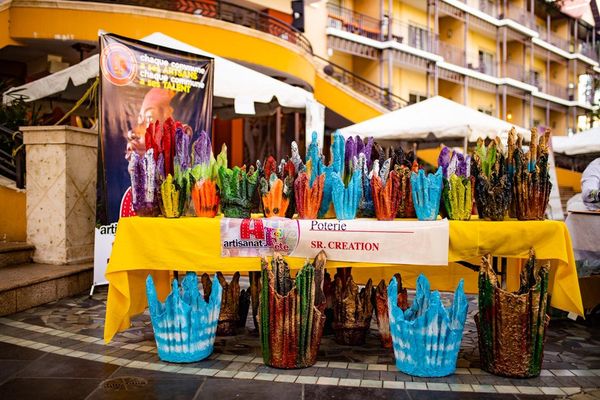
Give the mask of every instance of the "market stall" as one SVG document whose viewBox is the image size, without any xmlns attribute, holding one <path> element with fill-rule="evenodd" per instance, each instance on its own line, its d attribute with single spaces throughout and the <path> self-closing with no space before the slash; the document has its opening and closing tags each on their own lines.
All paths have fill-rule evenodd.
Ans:
<svg viewBox="0 0 600 400">
<path fill-rule="evenodd" d="M 176 219 L 136 217 L 121 219 L 106 275 L 110 282 L 105 325 L 105 340 L 110 341 L 117 332 L 129 327 L 130 318 L 142 312 L 146 308 L 145 283 L 147 275 L 152 273 L 163 297 L 170 291 L 170 274 L 172 270 L 208 272 L 260 271 L 260 261 L 258 257 L 221 257 L 220 218 L 186 218 Z M 509 258 L 527 259 L 530 246 L 535 247 L 539 259 L 551 260 L 552 306 L 581 315 L 583 313 L 570 237 L 564 223 L 557 221 L 474 221 L 450 221 L 449 232 L 448 262 L 467 260 L 478 262 L 478 258 L 488 253 Z M 379 263 L 328 261 L 328 267 L 352 266 L 356 277 L 364 283 L 368 279 L 390 278 L 396 272 L 401 272 L 406 286 L 415 288 L 417 276 L 422 272 L 427 275 L 433 288 L 444 291 L 453 291 L 461 277 L 465 279 L 465 290 L 469 293 L 477 293 L 477 274 L 460 265 L 438 266 L 390 265 Z M 518 287 L 519 268 L 508 270 L 508 287 Z M 305 258 L 289 258 L 290 265 L 297 269 L 303 265 Z"/>
</svg>

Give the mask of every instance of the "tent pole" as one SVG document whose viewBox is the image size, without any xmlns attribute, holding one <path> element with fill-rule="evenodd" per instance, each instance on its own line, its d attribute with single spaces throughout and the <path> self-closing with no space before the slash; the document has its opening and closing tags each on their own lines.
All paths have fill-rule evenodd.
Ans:
<svg viewBox="0 0 600 400">
<path fill-rule="evenodd" d="M 277 106 L 275 118 L 276 118 L 276 160 L 280 160 L 281 158 L 281 108 Z"/>
<path fill-rule="evenodd" d="M 464 138 L 463 151 L 465 156 L 467 155 L 468 143 L 468 137 L 465 136 Z"/>
<path fill-rule="evenodd" d="M 297 111 L 295 114 L 294 112 L 294 130 L 295 140 L 297 144 L 299 143 L 300 139 L 300 115 Z"/>
</svg>

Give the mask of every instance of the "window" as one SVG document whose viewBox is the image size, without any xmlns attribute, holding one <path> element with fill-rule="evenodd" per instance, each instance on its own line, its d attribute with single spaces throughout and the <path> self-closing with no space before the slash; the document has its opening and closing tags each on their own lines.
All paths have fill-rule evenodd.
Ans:
<svg viewBox="0 0 600 400">
<path fill-rule="evenodd" d="M 409 96 L 409 104 L 414 104 L 427 99 L 427 96 L 421 94 L 415 93 L 410 93 Z"/>
<path fill-rule="evenodd" d="M 409 46 L 424 50 L 428 50 L 428 39 L 427 30 L 423 28 L 415 26 L 416 25 L 409 24 L 408 29 L 408 36 Z"/>
<path fill-rule="evenodd" d="M 541 90 L 542 89 L 541 87 L 540 72 L 538 71 L 537 71 L 534 70 L 530 71 L 530 84 L 531 84 L 537 87 Z"/>
<path fill-rule="evenodd" d="M 482 50 L 479 50 L 478 55 L 479 67 L 479 71 L 486 74 L 490 75 L 494 75 L 494 58 L 493 54 L 486 52 Z"/>
</svg>

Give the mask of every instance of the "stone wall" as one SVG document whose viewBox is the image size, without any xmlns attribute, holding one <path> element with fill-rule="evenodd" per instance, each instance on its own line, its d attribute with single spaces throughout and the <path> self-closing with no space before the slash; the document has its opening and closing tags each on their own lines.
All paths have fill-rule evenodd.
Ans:
<svg viewBox="0 0 600 400">
<path fill-rule="evenodd" d="M 36 263 L 58 264 L 80 263 L 93 260 L 96 199 L 97 146 L 98 140 L 97 131 L 66 126 L 42 126 L 38 127 L 22 127 L 26 149 L 27 219 L 27 241 L 35 247 L 33 259 Z"/>
</svg>

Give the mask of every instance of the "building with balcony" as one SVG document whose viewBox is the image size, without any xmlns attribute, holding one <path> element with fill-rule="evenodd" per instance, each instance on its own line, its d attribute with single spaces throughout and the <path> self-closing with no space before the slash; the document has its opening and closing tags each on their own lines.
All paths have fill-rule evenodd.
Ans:
<svg viewBox="0 0 600 400">
<path fill-rule="evenodd" d="M 600 73 L 598 53 L 598 34 L 591 21 L 576 19 L 565 14 L 553 3 L 537 0 L 396 0 L 376 2 L 339 0 L 327 2 L 326 52 L 330 60 L 383 87 L 410 103 L 438 94 L 487 113 L 525 127 L 551 127 L 557 136 L 584 129 L 589 125 L 589 116 L 595 107 L 591 79 Z M 323 49 L 312 39 L 313 49 Z"/>
</svg>

